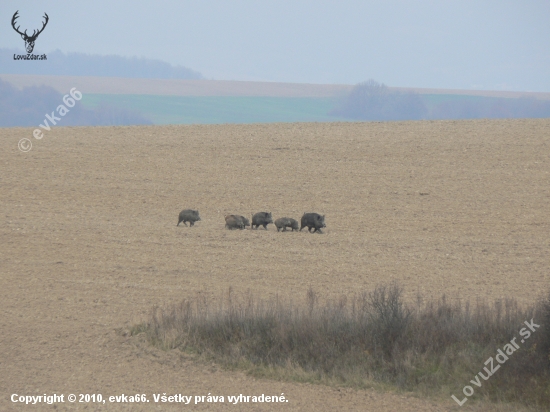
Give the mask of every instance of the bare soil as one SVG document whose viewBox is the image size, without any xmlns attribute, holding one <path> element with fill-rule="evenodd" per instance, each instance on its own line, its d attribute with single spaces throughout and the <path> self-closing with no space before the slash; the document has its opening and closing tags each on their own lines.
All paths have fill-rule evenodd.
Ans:
<svg viewBox="0 0 550 412">
<path fill-rule="evenodd" d="M 146 319 L 153 306 L 171 304 L 200 293 L 217 297 L 232 287 L 236 294 L 249 290 L 257 296 L 283 296 L 303 301 L 310 286 L 326 299 L 367 290 L 384 281 L 399 280 L 410 300 L 419 293 L 428 298 L 446 294 L 447 299 L 489 299 L 513 297 L 526 304 L 549 291 L 550 229 L 548 210 L 550 196 L 550 120 L 533 120 L 182 126 L 55 128 L 36 141 L 30 128 L 0 129 L 0 310 L 0 410 L 25 410 L 31 408 L 12 404 L 9 396 L 51 394 L 148 394 L 149 405 L 57 404 L 57 410 L 165 410 L 182 406 L 153 403 L 153 394 L 228 395 L 286 394 L 288 404 L 201 404 L 188 409 L 363 411 L 518 410 L 470 401 L 460 409 L 449 397 L 427 400 L 401 393 L 329 388 L 323 386 L 255 379 L 238 372 L 221 370 L 217 365 L 194 361 L 176 351 L 164 352 L 148 347 L 141 339 L 127 336 L 127 328 Z M 324 235 L 301 232 L 277 233 L 276 228 L 232 231 L 224 229 L 224 214 L 248 215 L 260 211 L 272 211 L 274 219 L 285 216 L 299 220 L 304 211 L 325 214 L 327 227 Z M 198 208 L 203 219 L 192 227 L 176 226 L 180 210 Z M 32 139 L 33 150 L 22 154 L 16 144 L 24 137 Z M 457 382 L 452 390 L 458 397 L 467 382 Z M 35 410 L 50 410 L 54 407 L 40 404 Z"/>
</svg>

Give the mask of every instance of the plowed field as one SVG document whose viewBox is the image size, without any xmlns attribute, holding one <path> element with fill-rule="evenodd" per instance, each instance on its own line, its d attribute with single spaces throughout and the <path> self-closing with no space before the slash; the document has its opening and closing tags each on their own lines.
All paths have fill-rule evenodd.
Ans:
<svg viewBox="0 0 550 412">
<path fill-rule="evenodd" d="M 153 394 L 223 395 L 286 394 L 287 404 L 190 404 L 187 409 L 238 410 L 333 410 L 414 411 L 459 409 L 449 397 L 437 403 L 399 394 L 328 388 L 321 386 L 260 380 L 188 360 L 177 353 L 150 349 L 120 331 L 145 319 L 153 306 L 177 302 L 200 293 L 219 296 L 231 288 L 238 294 L 249 290 L 257 296 L 283 296 L 302 301 L 309 286 L 326 298 L 368 290 L 382 282 L 399 280 L 409 300 L 418 295 L 464 299 L 513 297 L 526 304 L 548 291 L 550 284 L 550 120 L 420 122 L 60 128 L 44 133 L 43 140 L 32 139 L 32 129 L 0 129 L 0 310 L 0 410 L 26 410 L 32 408 L 10 402 L 10 395 L 73 394 L 147 394 L 150 404 L 57 404 L 57 410 L 122 410 L 185 409 L 180 405 L 154 404 Z M 286 216 L 299 220 L 304 211 L 325 214 L 327 227 L 323 235 L 304 232 L 278 233 L 272 224 L 266 230 L 225 230 L 224 214 L 248 215 L 269 210 L 275 218 Z M 178 213 L 185 208 L 199 209 L 202 220 L 193 227 L 176 227 Z M 32 151 L 22 154 L 16 143 L 25 136 L 33 141 Z M 35 410 L 54 409 L 42 403 Z M 457 394 L 466 382 L 457 382 Z"/>
</svg>

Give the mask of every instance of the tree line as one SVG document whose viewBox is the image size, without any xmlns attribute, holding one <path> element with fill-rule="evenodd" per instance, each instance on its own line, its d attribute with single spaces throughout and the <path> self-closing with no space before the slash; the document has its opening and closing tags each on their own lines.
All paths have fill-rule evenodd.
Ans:
<svg viewBox="0 0 550 412">
<path fill-rule="evenodd" d="M 353 120 L 379 121 L 400 120 L 424 120 L 499 118 L 545 118 L 550 117 L 550 101 L 540 100 L 531 97 L 511 98 L 478 97 L 470 96 L 451 96 L 434 99 L 434 95 L 421 95 L 417 93 L 392 91 L 387 85 L 371 80 L 355 85 L 349 94 L 329 114 Z"/>
<path fill-rule="evenodd" d="M 59 50 L 47 53 L 47 59 L 38 61 L 17 61 L 13 59 L 13 54 L 27 54 L 21 50 L 14 49 L 0 48 L 0 74 L 27 74 L 81 76 L 94 76 L 144 78 L 179 79 L 201 79 L 202 75 L 198 72 L 182 66 L 173 66 L 165 61 L 134 57 L 126 57 L 115 55 L 92 55 L 81 53 L 64 53 Z"/>
</svg>

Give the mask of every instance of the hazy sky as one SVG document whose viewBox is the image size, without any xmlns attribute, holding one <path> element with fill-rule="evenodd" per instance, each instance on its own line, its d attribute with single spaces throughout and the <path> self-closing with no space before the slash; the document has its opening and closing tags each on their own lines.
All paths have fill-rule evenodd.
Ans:
<svg viewBox="0 0 550 412">
<path fill-rule="evenodd" d="M 156 58 L 199 71 L 207 78 L 219 79 L 352 84 L 372 78 L 391 86 L 538 91 L 550 92 L 550 0 L 495 0 L 381 1 L 265 0 L 129 1 L 125 0 L 63 1 L 1 0 L 0 5 L 0 47 L 23 48 L 23 41 L 11 27 L 11 16 L 19 9 L 19 24 L 30 32 L 40 26 L 43 13 L 48 12 L 51 21 L 36 42 L 35 54 L 59 49 L 63 51 Z"/>
</svg>

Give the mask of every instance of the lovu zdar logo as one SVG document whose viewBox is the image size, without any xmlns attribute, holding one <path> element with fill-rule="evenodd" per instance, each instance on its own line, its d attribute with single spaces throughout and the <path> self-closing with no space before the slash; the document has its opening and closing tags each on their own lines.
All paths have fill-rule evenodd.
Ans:
<svg viewBox="0 0 550 412">
<path fill-rule="evenodd" d="M 25 46 L 27 53 L 31 54 L 33 51 L 36 39 L 46 26 L 49 20 L 48 14 L 44 13 L 45 20 L 41 29 L 37 30 L 34 30 L 32 35 L 28 35 L 26 29 L 23 33 L 19 30 L 20 26 L 15 27 L 18 16 L 18 11 L 16 11 L 12 18 L 12 21 L 11 21 L 13 29 L 22 37 L 25 42 Z"/>
</svg>

